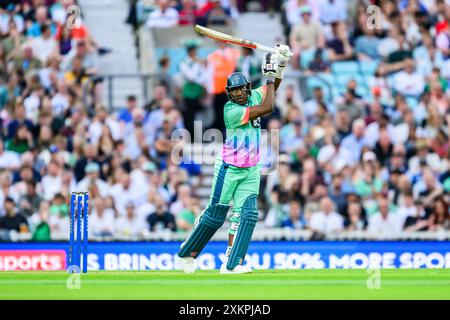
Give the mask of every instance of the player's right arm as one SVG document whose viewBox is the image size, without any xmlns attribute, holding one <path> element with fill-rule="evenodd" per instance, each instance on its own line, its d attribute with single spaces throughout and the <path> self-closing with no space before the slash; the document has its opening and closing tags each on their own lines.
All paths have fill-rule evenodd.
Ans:
<svg viewBox="0 0 450 320">
<path fill-rule="evenodd" d="M 262 66 L 263 73 L 266 78 L 265 97 L 262 104 L 250 107 L 249 108 L 249 120 L 253 120 L 259 117 L 273 112 L 275 93 L 276 64 L 275 57 L 270 53 L 266 53 Z"/>
</svg>

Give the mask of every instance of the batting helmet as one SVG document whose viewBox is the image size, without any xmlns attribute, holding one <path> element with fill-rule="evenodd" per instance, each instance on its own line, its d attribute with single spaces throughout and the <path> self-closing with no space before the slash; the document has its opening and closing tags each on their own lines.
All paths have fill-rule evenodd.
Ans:
<svg viewBox="0 0 450 320">
<path fill-rule="evenodd" d="M 230 91 L 234 88 L 238 88 L 244 86 L 246 86 L 247 97 L 251 96 L 251 84 L 246 77 L 242 72 L 235 72 L 231 74 L 230 74 L 227 79 L 227 84 L 226 89 L 227 95 L 230 100 L 232 100 L 231 96 L 230 95 Z"/>
</svg>

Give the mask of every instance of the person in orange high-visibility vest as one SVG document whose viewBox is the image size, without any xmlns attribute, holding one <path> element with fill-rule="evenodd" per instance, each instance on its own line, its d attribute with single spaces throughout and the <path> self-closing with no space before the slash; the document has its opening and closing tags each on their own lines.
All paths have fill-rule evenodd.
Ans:
<svg viewBox="0 0 450 320">
<path fill-rule="evenodd" d="M 212 127 L 224 131 L 223 108 L 228 99 L 225 89 L 228 75 L 235 71 L 240 52 L 238 49 L 229 47 L 224 42 L 218 42 L 218 49 L 210 54 L 207 59 L 210 78 L 208 91 L 213 95 L 213 104 L 215 116 Z"/>
</svg>

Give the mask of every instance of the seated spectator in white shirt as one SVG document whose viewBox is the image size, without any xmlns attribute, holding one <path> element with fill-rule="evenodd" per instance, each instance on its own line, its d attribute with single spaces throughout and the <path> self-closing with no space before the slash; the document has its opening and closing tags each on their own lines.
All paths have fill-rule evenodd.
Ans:
<svg viewBox="0 0 450 320">
<path fill-rule="evenodd" d="M 17 170 L 20 164 L 20 160 L 19 156 L 16 152 L 4 150 L 4 142 L 1 138 L 0 140 L 0 169 Z"/>
<path fill-rule="evenodd" d="M 338 135 L 333 135 L 335 136 L 325 138 L 326 144 L 320 148 L 318 153 L 317 160 L 320 166 L 324 168 L 332 166 L 336 167 L 337 163 L 344 166 L 350 166 L 354 165 L 355 161 L 353 158 L 352 152 L 346 148 L 342 148 L 340 139 Z"/>
<path fill-rule="evenodd" d="M 32 47 L 36 57 L 42 61 L 43 65 L 45 65 L 50 55 L 54 53 L 57 48 L 57 44 L 56 40 L 52 36 L 50 27 L 47 23 L 41 26 L 41 35 L 37 37 L 32 40 Z"/>
<path fill-rule="evenodd" d="M 103 199 L 99 197 L 94 199 L 93 207 L 91 210 L 89 220 L 89 233 L 95 236 L 101 236 L 99 237 L 108 236 L 112 236 L 114 233 L 114 229 L 115 225 L 114 223 L 115 219 L 115 215 L 113 210 L 109 208 L 105 208 L 105 204 Z"/>
<path fill-rule="evenodd" d="M 114 200 L 115 206 L 120 215 L 125 214 L 125 204 L 129 202 L 133 202 L 133 204 L 140 194 L 139 190 L 131 188 L 131 182 L 130 175 L 125 171 L 120 174 L 120 181 L 112 186 L 110 189 L 110 194 Z"/>
<path fill-rule="evenodd" d="M 146 24 L 147 27 L 152 28 L 169 28 L 173 27 L 177 25 L 179 20 L 179 16 L 178 11 L 170 6 L 170 0 L 159 0 L 159 8 L 158 8 L 149 14 Z"/>
<path fill-rule="evenodd" d="M 90 162 L 86 165 L 85 170 L 86 176 L 78 183 L 77 188 L 79 190 L 85 190 L 90 192 L 92 197 L 99 196 L 103 198 L 107 197 L 109 192 L 109 187 L 108 183 L 99 178 L 100 176 L 100 166 L 95 162 Z"/>
<path fill-rule="evenodd" d="M 112 137 L 114 141 L 120 140 L 122 138 L 122 134 L 119 123 L 111 117 L 109 115 L 105 107 L 100 106 L 95 109 L 96 115 L 92 123 L 89 127 L 89 136 L 92 144 L 97 144 L 102 134 L 103 129 L 103 125 L 108 126 Z"/>
<path fill-rule="evenodd" d="M 57 193 L 61 192 L 62 186 L 62 169 L 59 163 L 55 160 L 51 160 L 48 166 L 47 174 L 42 179 L 40 184 L 42 191 L 44 199 L 48 201 L 51 201 Z"/>
<path fill-rule="evenodd" d="M 414 71 L 414 59 L 406 59 L 405 63 L 405 67 L 403 71 L 398 72 L 394 77 L 395 90 L 401 95 L 408 96 L 419 97 L 422 93 L 425 87 L 425 83 L 423 75 L 420 74 Z"/>
<path fill-rule="evenodd" d="M 433 171 L 438 172 L 441 170 L 441 160 L 437 154 L 433 152 L 430 152 L 427 143 L 426 139 L 417 139 L 415 147 L 416 149 L 416 155 L 415 155 L 409 159 L 408 164 L 409 172 L 411 175 L 420 173 L 421 167 L 421 162 L 432 169 Z"/>
<path fill-rule="evenodd" d="M 128 202 L 125 206 L 126 214 L 118 218 L 115 222 L 115 230 L 114 235 L 118 237 L 129 238 L 138 238 L 142 230 L 146 228 L 146 225 L 141 223 L 137 216 L 135 212 L 135 207 L 133 202 Z"/>
<path fill-rule="evenodd" d="M 390 211 L 389 204 L 389 200 L 381 195 L 378 200 L 378 205 L 379 211 L 377 212 L 369 218 L 368 230 L 371 234 L 380 236 L 387 235 L 392 235 L 397 232 L 401 231 L 402 227 L 401 221 L 397 215 L 392 211 Z"/>
<path fill-rule="evenodd" d="M 311 218 L 309 227 L 312 230 L 319 233 L 324 234 L 332 233 L 343 229 L 343 220 L 342 216 L 338 214 L 335 210 L 335 206 L 332 200 L 328 197 L 321 198 L 320 205 L 321 211 L 314 213 Z"/>
</svg>

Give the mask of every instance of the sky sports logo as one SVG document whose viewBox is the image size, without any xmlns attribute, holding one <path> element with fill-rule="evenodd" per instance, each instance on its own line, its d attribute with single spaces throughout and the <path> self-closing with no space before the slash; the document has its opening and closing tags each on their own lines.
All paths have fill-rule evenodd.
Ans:
<svg viewBox="0 0 450 320">
<path fill-rule="evenodd" d="M 0 271 L 29 271 L 33 270 L 40 271 L 47 271 L 64 270 L 66 267 L 66 252 L 63 250 L 0 250 Z"/>
</svg>

